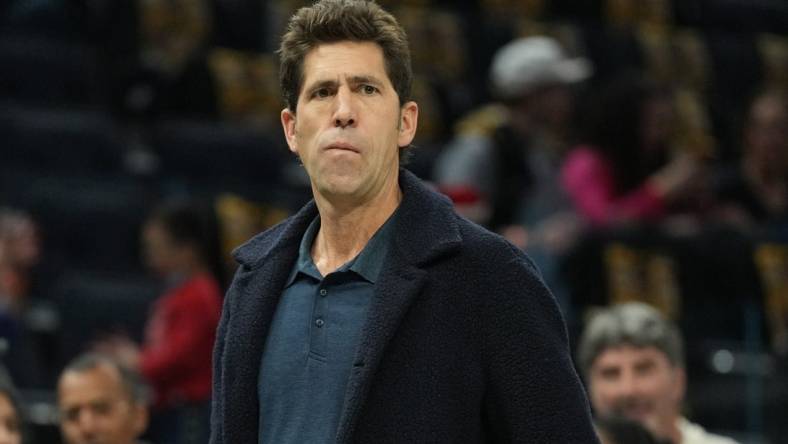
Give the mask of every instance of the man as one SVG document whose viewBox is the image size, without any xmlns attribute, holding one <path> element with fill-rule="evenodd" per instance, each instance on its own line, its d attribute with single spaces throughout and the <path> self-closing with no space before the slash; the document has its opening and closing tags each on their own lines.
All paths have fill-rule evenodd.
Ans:
<svg viewBox="0 0 788 444">
<path fill-rule="evenodd" d="M 146 391 L 139 376 L 124 368 L 108 357 L 91 353 L 78 357 L 66 366 L 59 379 L 57 388 L 58 404 L 61 417 L 61 430 L 64 441 L 68 444 L 132 444 L 145 431 L 148 420 L 147 398 Z"/>
<path fill-rule="evenodd" d="M 675 444 L 733 444 L 733 440 L 706 432 L 698 425 L 690 422 L 682 416 L 680 410 L 686 387 L 682 341 L 677 327 L 665 319 L 654 308 L 642 303 L 632 302 L 614 306 L 596 313 L 588 324 L 581 337 L 578 353 L 579 366 L 588 383 L 591 402 L 596 414 L 600 416 L 618 415 L 639 421 L 660 439 L 666 439 Z"/>
<path fill-rule="evenodd" d="M 525 255 L 496 236 L 456 216 L 448 200 L 427 189 L 413 174 L 399 168 L 401 150 L 412 142 L 417 126 L 418 106 L 409 99 L 411 74 L 407 38 L 395 19 L 372 1 L 324 0 L 296 12 L 280 47 L 282 86 L 288 107 L 280 114 L 288 146 L 300 158 L 310 178 L 314 199 L 294 216 L 235 250 L 241 266 L 226 297 L 214 355 L 214 388 L 211 443 L 440 442 L 597 442 L 583 389 L 570 361 L 565 330 L 555 302 Z"/>
</svg>

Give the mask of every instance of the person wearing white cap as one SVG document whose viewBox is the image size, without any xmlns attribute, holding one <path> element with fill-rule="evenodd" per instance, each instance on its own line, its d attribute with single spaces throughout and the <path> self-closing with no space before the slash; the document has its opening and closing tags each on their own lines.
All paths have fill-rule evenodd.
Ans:
<svg viewBox="0 0 788 444">
<path fill-rule="evenodd" d="M 556 203 L 554 180 L 560 155 L 567 145 L 568 128 L 573 106 L 572 86 L 589 77 L 592 71 L 591 63 L 585 58 L 569 58 L 556 40 L 549 37 L 537 36 L 516 39 L 499 49 L 493 59 L 489 74 L 492 92 L 499 101 L 472 112 L 457 125 L 455 138 L 446 148 L 436 164 L 435 179 L 441 190 L 462 204 L 474 204 L 474 208 L 482 210 L 467 215 L 477 222 L 503 233 L 509 225 L 520 223 L 532 223 L 553 212 Z"/>
<path fill-rule="evenodd" d="M 559 174 L 563 154 L 568 146 L 574 98 L 573 87 L 589 77 L 592 72 L 591 63 L 583 57 L 572 58 L 567 55 L 557 41 L 549 37 L 536 36 L 516 39 L 499 49 L 493 59 L 489 73 L 491 91 L 498 100 L 470 113 L 457 125 L 455 138 L 450 142 L 436 162 L 434 177 L 439 189 L 452 198 L 458 211 L 470 219 L 500 233 L 516 246 L 526 250 L 537 263 L 559 301 L 566 299 L 557 276 L 557 257 L 573 243 L 580 231 L 580 223 L 560 185 Z M 562 304 L 565 316 L 569 316 L 569 304 Z"/>
<path fill-rule="evenodd" d="M 490 74 L 492 85 L 496 94 L 503 99 L 516 99 L 550 86 L 577 83 L 589 77 L 592 71 L 591 63 L 583 57 L 568 58 L 559 44 L 552 37 L 536 36 L 517 39 L 502 47 L 494 57 Z"/>
</svg>

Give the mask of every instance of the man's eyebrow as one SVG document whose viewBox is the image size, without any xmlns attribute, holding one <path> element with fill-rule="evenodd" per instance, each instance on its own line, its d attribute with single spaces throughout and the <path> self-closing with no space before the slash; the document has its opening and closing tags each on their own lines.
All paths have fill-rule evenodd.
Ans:
<svg viewBox="0 0 788 444">
<path fill-rule="evenodd" d="M 315 81 L 307 86 L 306 90 L 314 90 L 324 88 L 333 88 L 337 86 L 337 81 L 332 79 L 326 79 L 324 80 L 319 80 Z"/>
<path fill-rule="evenodd" d="M 367 83 L 379 86 L 383 85 L 384 82 L 374 76 L 370 75 L 355 75 L 348 78 L 349 83 L 356 84 Z"/>
<path fill-rule="evenodd" d="M 348 83 L 352 85 L 369 84 L 380 87 L 385 83 L 380 79 L 372 75 L 354 75 L 347 78 Z M 335 89 L 339 83 L 336 79 L 325 79 L 323 80 L 316 80 L 306 86 L 305 91 L 309 92 L 324 88 Z"/>
</svg>

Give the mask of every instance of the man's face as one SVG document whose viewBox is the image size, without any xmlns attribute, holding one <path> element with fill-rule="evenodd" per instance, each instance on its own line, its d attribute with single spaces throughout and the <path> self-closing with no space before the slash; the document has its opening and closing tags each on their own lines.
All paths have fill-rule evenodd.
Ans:
<svg viewBox="0 0 788 444">
<path fill-rule="evenodd" d="M 310 178 L 315 195 L 347 202 L 368 202 L 397 187 L 399 147 L 409 145 L 415 134 L 419 107 L 412 101 L 400 107 L 398 96 L 386 72 L 382 49 L 376 43 L 342 41 L 318 45 L 306 55 L 303 65 L 303 81 L 298 100 L 297 114 L 288 109 L 282 111 L 281 117 L 286 139 L 291 150 L 299 156 Z"/>
<path fill-rule="evenodd" d="M 178 271 L 184 261 L 184 246 L 176 244 L 165 228 L 163 224 L 157 221 L 152 221 L 145 224 L 142 233 L 142 242 L 146 265 L 156 273 L 165 276 L 171 273 Z"/>
<path fill-rule="evenodd" d="M 665 436 L 677 417 L 685 386 L 685 377 L 683 369 L 672 365 L 665 354 L 654 347 L 636 347 L 627 345 L 609 348 L 601 353 L 593 363 L 590 372 L 590 388 L 591 402 L 599 415 L 620 415 L 640 422 L 659 436 Z"/>
<path fill-rule="evenodd" d="M 134 404 L 123 387 L 119 373 L 116 369 L 109 365 L 100 365 L 95 368 L 83 371 L 69 371 L 62 376 L 58 385 L 58 400 L 61 417 L 61 431 L 66 444 L 131 444 L 144 430 L 147 424 L 147 412 L 144 406 Z"/>
</svg>

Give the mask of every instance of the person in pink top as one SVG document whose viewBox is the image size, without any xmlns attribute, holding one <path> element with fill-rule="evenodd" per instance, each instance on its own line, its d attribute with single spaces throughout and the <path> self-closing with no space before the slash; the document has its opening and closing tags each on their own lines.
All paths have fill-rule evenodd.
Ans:
<svg viewBox="0 0 788 444">
<path fill-rule="evenodd" d="M 143 243 L 147 264 L 153 271 L 164 279 L 167 289 L 154 303 L 146 325 L 144 343 L 139 345 L 124 337 L 114 337 L 100 344 L 98 350 L 111 354 L 132 369 L 138 369 L 153 389 L 154 399 L 151 427 L 151 439 L 158 443 L 203 443 L 207 441 L 210 396 L 212 384 L 211 358 L 216 329 L 220 316 L 222 299 L 219 244 L 215 219 L 209 211 L 191 203 L 174 203 L 160 208 L 149 217 L 143 229 Z"/>
<path fill-rule="evenodd" d="M 587 116 L 590 123 L 586 143 L 577 146 L 568 153 L 561 170 L 561 182 L 579 214 L 595 226 L 607 226 L 630 222 L 652 222 L 660 220 L 669 210 L 674 203 L 680 201 L 690 190 L 700 170 L 700 163 L 689 153 L 672 155 L 670 144 L 675 120 L 671 92 L 652 85 L 638 77 L 628 77 L 613 82 L 602 93 L 602 98 L 593 103 L 598 109 Z"/>
</svg>

